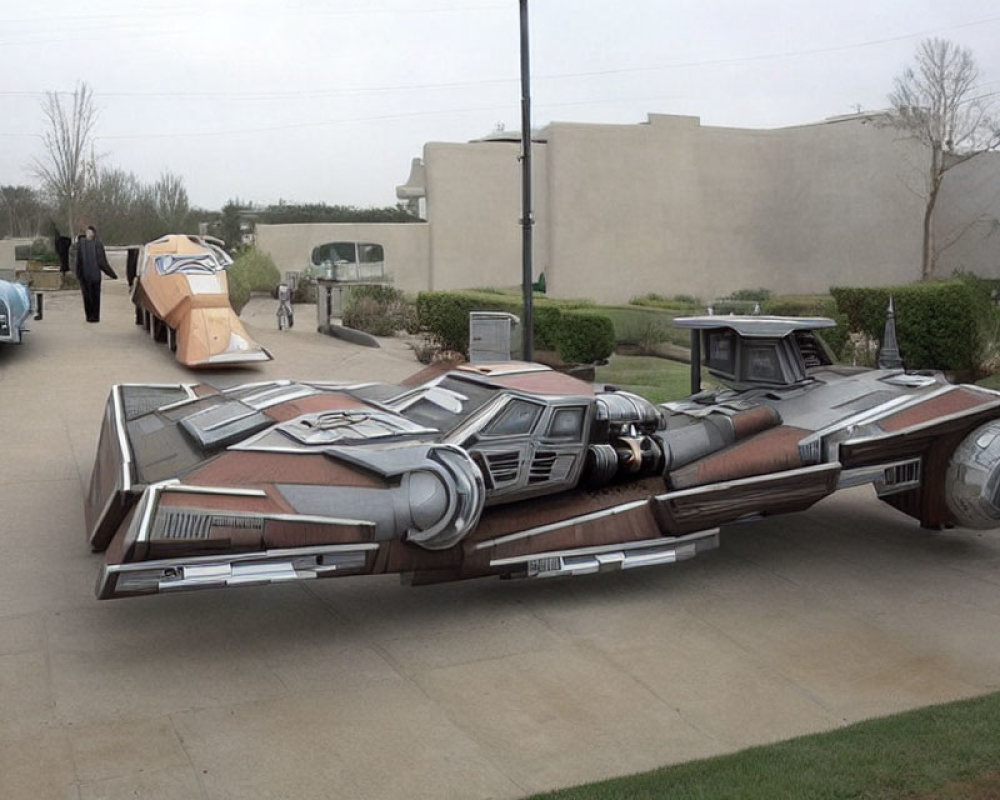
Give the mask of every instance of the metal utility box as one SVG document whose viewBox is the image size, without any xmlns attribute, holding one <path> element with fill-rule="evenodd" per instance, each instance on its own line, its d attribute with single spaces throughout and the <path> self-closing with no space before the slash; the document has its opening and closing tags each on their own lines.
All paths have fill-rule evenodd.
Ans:
<svg viewBox="0 0 1000 800">
<path fill-rule="evenodd" d="M 498 362 L 511 360 L 511 340 L 512 330 L 520 321 L 516 315 L 505 312 L 487 311 L 474 311 L 470 313 L 469 344 L 469 359 L 471 363 Z"/>
<path fill-rule="evenodd" d="M 329 325 L 331 318 L 340 318 L 343 314 L 344 287 L 334 280 L 323 278 L 317 278 L 317 321 L 319 326 Z"/>
</svg>

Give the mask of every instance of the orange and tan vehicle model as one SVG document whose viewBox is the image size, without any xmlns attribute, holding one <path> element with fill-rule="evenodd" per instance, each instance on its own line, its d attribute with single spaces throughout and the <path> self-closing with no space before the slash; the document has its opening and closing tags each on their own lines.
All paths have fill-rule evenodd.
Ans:
<svg viewBox="0 0 1000 800">
<path fill-rule="evenodd" d="M 137 312 L 137 321 L 158 341 L 167 342 L 181 364 L 192 367 L 210 367 L 270 360 L 270 353 L 251 339 L 230 304 L 226 268 L 233 261 L 216 239 L 188 235 L 167 235 L 145 245 L 140 258 L 139 269 L 132 296 Z"/>
</svg>

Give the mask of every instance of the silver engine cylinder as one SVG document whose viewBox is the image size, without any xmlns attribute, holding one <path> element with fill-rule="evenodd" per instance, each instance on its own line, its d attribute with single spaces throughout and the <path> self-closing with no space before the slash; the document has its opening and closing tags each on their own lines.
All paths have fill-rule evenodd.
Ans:
<svg viewBox="0 0 1000 800">
<path fill-rule="evenodd" d="M 662 427 L 662 416 L 658 408 L 648 400 L 638 395 L 623 391 L 598 393 L 596 397 L 596 419 L 598 423 L 606 423 L 616 434 L 629 425 L 645 432 L 650 432 Z"/>
<path fill-rule="evenodd" d="M 1000 420 L 994 420 L 977 428 L 960 443 L 953 454 L 948 467 L 945 482 L 945 491 L 948 508 L 961 526 L 976 529 L 990 529 L 1000 527 Z"/>
</svg>

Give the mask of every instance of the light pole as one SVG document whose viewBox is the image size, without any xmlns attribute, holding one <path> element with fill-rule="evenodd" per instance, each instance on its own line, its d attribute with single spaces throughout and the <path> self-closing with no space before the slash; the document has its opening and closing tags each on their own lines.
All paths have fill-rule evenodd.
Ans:
<svg viewBox="0 0 1000 800">
<path fill-rule="evenodd" d="M 532 284 L 533 275 L 532 252 L 532 228 L 533 224 L 531 178 L 531 137 L 530 84 L 528 38 L 528 13 L 527 0 L 519 0 L 520 10 L 520 64 L 521 86 L 521 148 L 522 188 L 522 294 L 523 298 L 522 329 L 522 358 L 527 361 L 533 361 L 533 307 Z"/>
</svg>

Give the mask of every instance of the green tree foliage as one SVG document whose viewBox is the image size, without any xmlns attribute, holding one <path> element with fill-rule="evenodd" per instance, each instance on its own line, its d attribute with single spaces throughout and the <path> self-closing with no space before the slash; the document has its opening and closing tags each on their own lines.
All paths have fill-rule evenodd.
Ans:
<svg viewBox="0 0 1000 800">
<path fill-rule="evenodd" d="M 329 222 L 336 223 L 345 222 L 350 223 L 367 222 L 384 223 L 389 222 L 404 223 L 422 221 L 417 217 L 413 216 L 400 204 L 393 207 L 375 207 L 363 208 L 341 205 L 329 205 L 325 203 L 299 204 L 288 204 L 280 202 L 253 213 L 254 218 L 261 223 L 270 224 L 309 223 Z"/>
<path fill-rule="evenodd" d="M 226 244 L 227 248 L 232 252 L 236 251 L 240 246 L 242 242 L 241 219 L 241 204 L 237 198 L 229 200 L 223 207 L 218 223 L 220 236 Z"/>
</svg>

